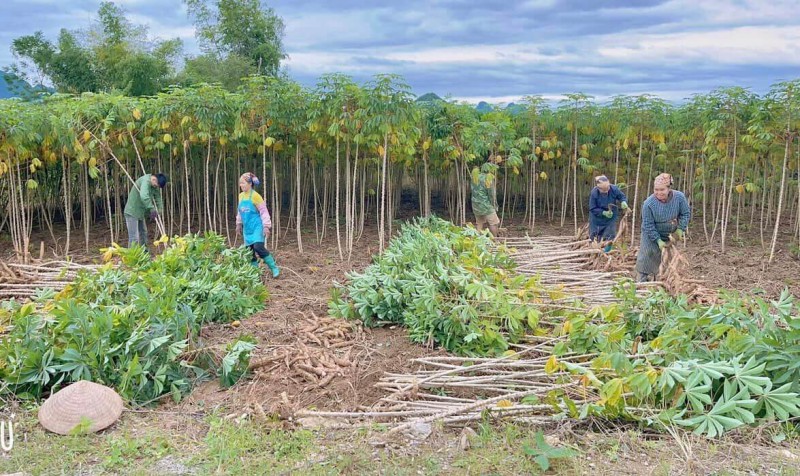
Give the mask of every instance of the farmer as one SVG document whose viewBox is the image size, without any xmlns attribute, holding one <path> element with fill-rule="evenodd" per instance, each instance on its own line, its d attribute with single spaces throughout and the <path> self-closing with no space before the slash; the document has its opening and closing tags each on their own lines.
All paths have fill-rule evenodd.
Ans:
<svg viewBox="0 0 800 476">
<path fill-rule="evenodd" d="M 135 185 L 130 191 L 124 211 L 125 221 L 129 239 L 129 248 L 138 243 L 142 246 L 147 247 L 147 229 L 145 219 L 148 215 L 151 220 L 155 220 L 159 213 L 163 213 L 163 200 L 161 191 L 166 185 L 168 181 L 164 173 L 146 174 L 136 180 Z"/>
<path fill-rule="evenodd" d="M 619 218 L 619 213 L 618 208 L 624 210 L 628 209 L 627 199 L 625 195 L 616 185 L 612 185 L 605 175 L 600 175 L 594 178 L 596 185 L 591 192 L 589 199 L 590 221 L 590 240 L 606 241 L 613 240 L 616 236 L 617 225 Z M 609 242 L 603 250 L 606 252 L 610 251 L 612 245 Z"/>
<path fill-rule="evenodd" d="M 645 200 L 642 209 L 642 232 L 640 248 L 637 258 L 636 268 L 639 282 L 651 281 L 655 279 L 658 273 L 662 257 L 662 252 L 673 234 L 680 240 L 684 237 L 691 216 L 691 212 L 686 197 L 682 192 L 672 190 L 673 181 L 671 174 L 663 173 L 654 179 L 654 193 Z"/>
<path fill-rule="evenodd" d="M 481 171 L 478 175 L 477 182 L 473 181 L 471 188 L 471 201 L 478 231 L 482 230 L 484 224 L 488 225 L 490 232 L 493 236 L 498 236 L 500 221 L 497 214 L 496 179 L 498 165 L 502 160 L 500 156 L 493 157 L 490 155 L 486 163 L 482 165 Z"/>
<path fill-rule="evenodd" d="M 280 272 L 273 257 L 264 246 L 270 235 L 271 225 L 271 219 L 264 200 L 259 193 L 252 189 L 261 183 L 253 173 L 247 172 L 242 175 L 239 180 L 239 186 L 241 191 L 239 195 L 238 208 L 236 220 L 236 230 L 237 236 L 242 233 L 245 245 L 252 250 L 252 265 L 258 268 L 258 259 L 261 258 L 271 271 L 274 278 L 278 277 Z"/>
</svg>

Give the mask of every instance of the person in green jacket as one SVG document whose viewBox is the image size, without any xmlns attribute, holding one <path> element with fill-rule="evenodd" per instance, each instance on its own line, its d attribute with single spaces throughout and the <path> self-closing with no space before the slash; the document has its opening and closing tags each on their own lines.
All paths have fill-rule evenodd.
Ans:
<svg viewBox="0 0 800 476">
<path fill-rule="evenodd" d="M 471 200 L 473 212 L 476 220 L 476 227 L 480 232 L 486 224 L 493 236 L 498 236 L 500 220 L 496 212 L 498 208 L 496 193 L 496 188 L 498 165 L 503 160 L 498 156 L 489 156 L 479 171 L 474 171 L 471 187 Z"/>
<path fill-rule="evenodd" d="M 163 213 L 163 200 L 161 191 L 167 184 L 167 178 L 163 173 L 157 174 L 146 174 L 136 180 L 135 185 L 130 191 L 124 211 L 125 220 L 129 239 L 129 248 L 138 243 L 142 246 L 147 247 L 147 229 L 145 220 L 148 215 L 151 220 L 155 220 L 159 213 Z"/>
</svg>

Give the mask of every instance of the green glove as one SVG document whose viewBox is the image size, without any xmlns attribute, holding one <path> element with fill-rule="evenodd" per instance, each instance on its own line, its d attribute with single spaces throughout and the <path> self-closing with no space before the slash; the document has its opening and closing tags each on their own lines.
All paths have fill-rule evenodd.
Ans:
<svg viewBox="0 0 800 476">
<path fill-rule="evenodd" d="M 622 201 L 621 204 L 621 209 L 626 210 L 629 208 L 629 207 L 626 201 Z"/>
<path fill-rule="evenodd" d="M 607 218 L 611 218 L 613 217 L 613 213 L 611 210 L 607 210 L 602 212 L 602 215 Z"/>
<path fill-rule="evenodd" d="M 666 244 L 663 240 L 659 239 L 658 238 L 657 242 L 659 249 L 663 251 L 666 246 Z"/>
<path fill-rule="evenodd" d="M 675 232 L 675 234 L 678 238 L 679 239 L 683 239 L 684 237 L 684 232 L 682 229 L 678 228 Z"/>
</svg>

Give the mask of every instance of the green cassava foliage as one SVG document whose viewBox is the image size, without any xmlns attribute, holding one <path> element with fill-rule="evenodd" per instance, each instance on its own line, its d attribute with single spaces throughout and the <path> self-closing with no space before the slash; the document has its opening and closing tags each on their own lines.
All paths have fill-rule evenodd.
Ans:
<svg viewBox="0 0 800 476">
<path fill-rule="evenodd" d="M 256 269 L 250 265 L 246 250 L 227 248 L 221 235 L 177 237 L 155 260 L 141 246 L 128 249 L 115 246 L 106 250 L 105 259 L 119 258 L 119 266 L 106 265 L 97 273 L 83 272 L 76 281 L 57 294 L 44 292 L 36 301 L 23 304 L 12 301 L 4 303 L 1 312 L 11 324 L 10 332 L 0 341 L 0 378 L 5 388 L 21 397 L 38 397 L 67 383 L 85 379 L 111 386 L 125 399 L 135 403 L 145 403 L 170 392 L 176 400 L 187 393 L 194 382 L 218 370 L 200 362 L 212 362 L 207 358 L 195 360 L 186 357 L 202 355 L 197 338 L 201 325 L 210 322 L 229 322 L 262 309 L 267 296 Z M 244 339 L 231 344 L 218 372 L 223 385 L 230 385 L 243 374 L 254 342 Z"/>
<path fill-rule="evenodd" d="M 632 419 L 654 426 L 679 425 L 712 438 L 736 427 L 770 421 L 787 421 L 800 415 L 800 317 L 797 306 L 788 291 L 774 302 L 728 293 L 716 305 L 689 305 L 684 297 L 676 298 L 661 292 L 638 298 L 629 282 L 615 284 L 620 303 L 568 312 L 548 310 L 542 303 L 542 296 L 557 297 L 534 280 L 514 274 L 514 265 L 502 248 L 495 247 L 488 236 L 469 228 L 463 229 L 435 217 L 406 224 L 384 252 L 363 272 L 350 274 L 346 285 L 335 287 L 329 307 L 331 315 L 360 320 L 370 326 L 397 322 L 406 326 L 414 342 L 439 345 L 453 352 L 468 355 L 498 355 L 526 333 L 547 334 L 558 342 L 545 368 L 548 373 L 568 371 L 593 397 L 577 403 L 573 391 L 554 390 L 545 400 L 573 419 L 595 416 Z M 559 359 L 566 355 L 584 356 L 582 363 Z M 581 304 L 575 301 L 571 307 L 580 309 Z"/>
<path fill-rule="evenodd" d="M 570 369 L 569 364 L 557 362 L 558 356 L 571 352 L 595 355 L 590 372 L 580 371 L 585 382 L 595 382 L 601 398 L 598 403 L 567 411 L 578 417 L 592 414 L 633 417 L 658 426 L 671 423 L 694 429 L 695 433 L 714 437 L 734 428 L 766 421 L 786 421 L 800 415 L 800 316 L 794 299 L 786 292 L 775 302 L 728 293 L 716 305 L 689 305 L 684 298 L 675 298 L 661 292 L 639 299 L 621 288 L 622 304 L 566 319 L 558 332 L 567 337 L 567 341 L 555 347 L 552 369 Z M 653 408 L 650 416 L 629 409 Z"/>
<path fill-rule="evenodd" d="M 348 284 L 334 288 L 329 312 L 334 316 L 361 320 L 365 325 L 372 326 L 388 323 L 406 324 L 413 342 L 439 345 L 453 352 L 473 355 L 498 354 L 508 349 L 508 345 L 539 326 L 541 312 L 534 302 L 541 302 L 541 294 L 546 292 L 537 280 L 514 274 L 514 263 L 503 250 L 495 250 L 490 237 L 472 228 L 461 228 L 433 216 L 406 224 L 384 252 L 365 271 L 348 274 Z"/>
</svg>

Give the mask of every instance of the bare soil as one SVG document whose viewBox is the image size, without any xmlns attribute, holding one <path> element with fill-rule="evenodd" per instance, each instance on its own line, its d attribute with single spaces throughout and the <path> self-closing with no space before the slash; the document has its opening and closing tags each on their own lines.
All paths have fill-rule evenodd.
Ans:
<svg viewBox="0 0 800 476">
<path fill-rule="evenodd" d="M 385 394 L 373 386 L 385 372 L 404 372 L 414 370 L 414 358 L 443 352 L 410 343 L 405 330 L 399 327 L 357 330 L 354 323 L 350 358 L 355 364 L 322 388 L 317 388 L 288 370 L 281 362 L 255 370 L 251 377 L 228 389 L 221 389 L 216 381 L 204 382 L 180 403 L 164 403 L 154 410 L 142 410 L 140 415 L 129 415 L 136 426 L 158 428 L 171 432 L 179 432 L 192 440 L 200 440 L 209 429 L 205 418 L 211 413 L 226 414 L 231 419 L 256 415 L 262 410 L 268 415 L 279 415 L 288 410 L 303 408 L 348 411 L 363 409 L 378 402 Z M 282 271 L 280 278 L 264 277 L 271 296 L 266 309 L 242 320 L 239 326 L 215 325 L 203 329 L 201 336 L 207 345 L 223 345 L 241 335 L 253 335 L 259 343 L 252 360 L 273 354 L 281 348 L 290 351 L 303 339 L 301 330 L 306 320 L 326 315 L 330 289 L 334 282 L 344 282 L 347 272 L 365 269 L 378 249 L 376 229 L 368 227 L 349 261 L 339 261 L 334 227 L 322 243 L 315 243 L 312 228 L 304 236 L 304 254 L 298 254 L 293 231 L 287 234 L 273 254 Z M 723 254 L 718 244 L 708 245 L 702 233 L 695 232 L 689 238 L 684 252 L 690 261 L 692 277 L 705 279 L 711 288 L 728 288 L 775 298 L 785 287 L 800 298 L 800 258 L 791 251 L 789 234 L 781 236 L 775 262 L 767 267 L 765 252 L 756 233 L 743 235 L 740 240 L 731 242 Z M 617 445 L 610 449 L 603 448 L 610 439 L 601 437 L 603 443 L 593 444 L 591 433 L 581 432 L 564 438 L 589 449 L 573 470 L 578 474 L 666 474 L 683 472 L 684 455 L 673 444 L 675 454 L 663 455 L 664 445 L 648 447 L 644 437 L 619 433 Z M 754 462 L 761 447 L 730 443 L 706 456 L 701 471 L 724 471 L 730 456 L 753 453 Z M 443 461 L 459 459 L 458 436 L 438 434 L 430 449 L 445 453 Z M 97 249 L 108 244 L 108 230 L 96 229 L 91 236 L 92 251 L 77 254 L 82 262 L 99 259 Z M 572 235 L 573 228 L 569 222 L 563 227 L 539 221 L 530 235 Z M 32 248 L 38 250 L 40 240 L 45 241 L 45 254 L 52 256 L 53 250 L 48 233 L 33 237 Z M 6 235 L 0 237 L 0 259 L 12 259 Z M 528 232 L 525 227 L 505 222 L 508 235 L 521 236 Z M 332 449 L 346 452 L 349 436 L 337 436 Z M 83 248 L 83 238 L 76 235 L 72 245 Z M 705 443 L 695 442 L 695 452 L 707 448 Z M 745 470 L 759 472 L 767 468 L 755 466 Z M 663 468 L 665 459 L 672 463 Z M 304 340 L 304 345 L 315 345 Z"/>
</svg>

